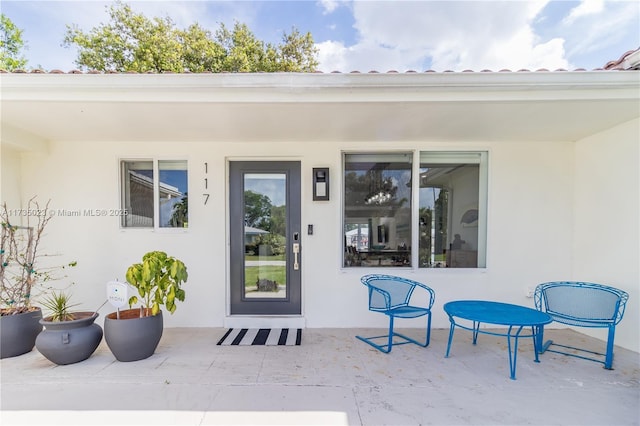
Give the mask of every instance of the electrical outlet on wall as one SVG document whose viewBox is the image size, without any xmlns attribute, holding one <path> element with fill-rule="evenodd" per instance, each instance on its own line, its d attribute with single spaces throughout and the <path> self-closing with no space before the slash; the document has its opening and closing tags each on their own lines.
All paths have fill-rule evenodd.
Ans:
<svg viewBox="0 0 640 426">
<path fill-rule="evenodd" d="M 526 297 L 529 298 L 533 298 L 535 290 L 535 288 L 533 287 L 527 287 L 525 293 Z"/>
</svg>

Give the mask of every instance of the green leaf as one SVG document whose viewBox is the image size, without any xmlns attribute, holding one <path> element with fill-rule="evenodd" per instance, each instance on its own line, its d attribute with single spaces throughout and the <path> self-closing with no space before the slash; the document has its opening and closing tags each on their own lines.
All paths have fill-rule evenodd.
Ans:
<svg viewBox="0 0 640 426">
<path fill-rule="evenodd" d="M 152 276 L 150 263 L 145 261 L 142 266 L 142 275 L 141 280 L 144 281 L 150 281 Z"/>
<path fill-rule="evenodd" d="M 181 301 L 184 301 L 185 299 L 185 295 L 186 295 L 184 290 L 180 289 L 176 291 L 176 298 Z"/>
<path fill-rule="evenodd" d="M 135 279 L 134 273 L 135 271 L 134 267 L 131 267 L 127 269 L 125 277 L 127 282 L 133 285 L 135 285 L 136 280 Z"/>
<path fill-rule="evenodd" d="M 138 303 L 138 299 L 136 295 L 130 297 L 128 302 L 129 304 L 130 309 L 133 305 Z"/>
</svg>

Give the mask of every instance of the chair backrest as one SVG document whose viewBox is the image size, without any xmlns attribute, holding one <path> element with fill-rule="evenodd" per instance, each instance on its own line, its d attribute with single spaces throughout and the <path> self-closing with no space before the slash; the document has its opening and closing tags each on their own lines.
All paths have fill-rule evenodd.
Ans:
<svg viewBox="0 0 640 426">
<path fill-rule="evenodd" d="M 547 312 L 554 320 L 565 324 L 589 327 L 605 327 L 611 324 L 616 324 L 620 322 L 624 314 L 628 293 L 613 287 L 595 283 L 568 281 L 560 281 L 540 284 L 535 288 L 534 301 L 537 309 Z"/>
<path fill-rule="evenodd" d="M 375 274 L 372 274 L 361 277 L 361 281 L 369 290 L 369 310 L 382 311 L 408 305 L 412 294 L 416 286 L 422 287 L 428 290 L 431 295 L 429 303 L 433 304 L 433 290 L 418 282 L 401 277 L 391 275 Z"/>
</svg>

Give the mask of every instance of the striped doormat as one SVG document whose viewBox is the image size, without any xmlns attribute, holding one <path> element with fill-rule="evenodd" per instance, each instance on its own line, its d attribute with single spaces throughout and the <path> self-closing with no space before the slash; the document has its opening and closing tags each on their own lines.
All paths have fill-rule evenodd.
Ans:
<svg viewBox="0 0 640 426">
<path fill-rule="evenodd" d="M 276 328 L 268 329 L 253 329 L 241 328 L 233 329 L 227 330 L 224 336 L 218 341 L 217 345 L 238 345 L 242 346 L 255 345 L 301 345 L 301 341 L 302 329 Z"/>
</svg>

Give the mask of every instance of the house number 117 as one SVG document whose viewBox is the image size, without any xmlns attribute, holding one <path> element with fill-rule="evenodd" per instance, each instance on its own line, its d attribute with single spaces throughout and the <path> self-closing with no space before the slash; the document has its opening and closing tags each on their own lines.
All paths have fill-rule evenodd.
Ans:
<svg viewBox="0 0 640 426">
<path fill-rule="evenodd" d="M 206 192 L 204 194 L 203 192 L 204 201 L 204 205 L 206 205 L 208 201 L 210 194 Z M 208 188 L 208 178 L 206 177 L 204 179 L 204 189 L 207 190 Z M 208 174 L 208 164 L 206 161 L 204 164 L 204 170 L 206 176 Z"/>
</svg>

